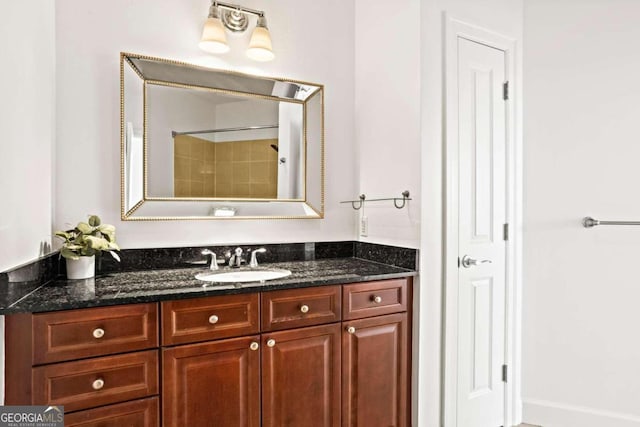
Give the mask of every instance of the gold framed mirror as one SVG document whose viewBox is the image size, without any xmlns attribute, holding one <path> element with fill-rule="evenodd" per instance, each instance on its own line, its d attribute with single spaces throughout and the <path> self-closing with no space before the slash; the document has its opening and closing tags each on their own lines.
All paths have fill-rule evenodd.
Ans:
<svg viewBox="0 0 640 427">
<path fill-rule="evenodd" d="M 203 67 L 172 60 L 127 53 L 120 53 L 121 101 L 121 216 L 123 220 L 238 219 L 320 219 L 324 213 L 324 86 L 317 84 L 278 78 L 271 78 Z"/>
</svg>

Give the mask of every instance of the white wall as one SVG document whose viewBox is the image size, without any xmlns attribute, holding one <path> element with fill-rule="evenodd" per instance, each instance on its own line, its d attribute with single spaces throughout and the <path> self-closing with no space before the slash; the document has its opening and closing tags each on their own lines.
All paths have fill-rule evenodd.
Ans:
<svg viewBox="0 0 640 427">
<path fill-rule="evenodd" d="M 420 287 L 416 288 L 415 301 L 420 306 L 414 321 L 417 326 L 414 336 L 421 337 L 418 345 L 420 369 L 417 376 L 420 399 L 418 410 L 419 422 L 413 425 L 432 427 L 440 426 L 440 378 L 442 370 L 441 355 L 442 254 L 443 248 L 442 231 L 443 187 L 442 177 L 443 153 L 443 45 L 443 16 L 445 12 L 458 19 L 512 38 L 521 46 L 523 26 L 523 0 L 430 0 L 421 2 L 421 70 L 420 75 L 421 121 L 421 171 L 422 193 L 420 252 Z M 517 67 L 521 64 L 521 58 L 516 58 Z"/>
<path fill-rule="evenodd" d="M 0 105 L 0 128 L 2 132 L 2 141 L 0 145 L 0 198 L 4 206 L 0 210 L 0 272 L 32 260 L 49 252 L 51 243 L 52 191 L 52 152 L 54 140 L 54 76 L 55 58 L 53 4 L 50 0 L 25 0 L 18 2 L 0 2 L 0 13 L 4 21 L 0 27 L 0 49 L 3 59 L 2 74 L 0 85 L 3 101 Z M 0 385 L 4 385 L 4 317 L 0 315 Z M 4 387 L 0 386 L 0 404 L 4 404 Z"/>
<path fill-rule="evenodd" d="M 0 108 L 0 128 L 2 132 L 2 141 L 0 145 L 0 198 L 3 204 L 0 214 L 0 271 L 28 262 L 48 252 L 51 243 L 52 167 L 52 153 L 54 137 L 55 55 L 53 5 L 50 0 L 31 0 L 15 2 L 1 2 L 0 13 L 4 21 L 0 28 L 0 49 L 3 61 L 0 91 L 3 98 Z"/>
<path fill-rule="evenodd" d="M 319 2 L 311 0 L 243 1 L 244 6 L 265 10 L 272 36 L 276 59 L 266 64 L 251 61 L 243 54 L 249 37 L 228 37 L 232 51 L 224 56 L 215 57 L 199 50 L 197 46 L 209 5 L 209 0 L 180 1 L 160 0 L 113 0 L 105 8 L 83 0 L 56 0 L 57 73 L 57 140 L 57 181 L 54 224 L 74 223 L 92 213 L 101 215 L 104 221 L 117 226 L 119 242 L 123 248 L 252 242 L 316 241 L 354 239 L 354 219 L 352 213 L 338 202 L 352 197 L 356 192 L 354 128 L 354 57 L 353 3 L 337 0 Z M 246 221 L 124 222 L 120 222 L 119 145 L 119 51 L 127 51 L 261 74 L 287 77 L 326 84 L 326 211 L 324 220 L 274 221 Z M 331 42 L 327 42 L 327 25 L 331 22 Z"/>
<path fill-rule="evenodd" d="M 269 125 L 278 125 L 280 122 L 279 118 L 280 102 L 272 100 L 249 98 L 239 102 L 220 103 L 216 108 L 216 116 L 215 129 L 227 128 Z M 260 130 L 248 130 L 213 134 L 213 140 L 220 142 L 257 139 L 278 139 L 278 129 L 262 129 Z M 302 108 L 298 104 L 294 104 L 300 107 L 300 116 L 302 116 Z M 246 114 L 249 110 L 250 114 Z"/>
<path fill-rule="evenodd" d="M 391 201 L 366 203 L 364 213 L 368 218 L 369 228 L 367 237 L 358 237 L 363 241 L 417 248 L 419 244 L 420 218 L 420 91 L 420 0 L 385 1 L 355 0 L 356 7 L 355 66 L 355 126 L 358 149 L 358 167 L 359 187 L 346 200 L 356 199 L 361 192 L 371 199 L 377 198 L 400 197 L 403 190 L 410 190 L 412 199 L 404 209 L 396 209 Z M 364 211 L 354 212 L 350 205 L 344 205 L 350 210 L 353 217 L 357 218 Z"/>
<path fill-rule="evenodd" d="M 638 194 L 640 147 L 640 54 L 638 50 L 640 3 L 635 0 L 537 0 L 525 2 L 525 142 L 525 222 L 526 226 L 524 260 L 525 273 L 523 359 L 524 420 L 549 427 L 640 426 L 640 341 L 638 337 L 640 289 L 636 277 L 640 244 L 640 227 L 602 227 L 588 230 L 580 227 L 581 218 L 588 215 L 601 219 L 640 219 L 640 200 Z"/>
</svg>

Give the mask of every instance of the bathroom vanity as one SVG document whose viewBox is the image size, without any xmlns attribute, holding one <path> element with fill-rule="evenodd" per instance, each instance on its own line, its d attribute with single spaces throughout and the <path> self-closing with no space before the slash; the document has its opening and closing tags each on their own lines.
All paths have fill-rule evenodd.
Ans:
<svg viewBox="0 0 640 427">
<path fill-rule="evenodd" d="M 408 426 L 410 417 L 411 294 L 414 271 L 353 258 L 280 263 L 276 266 L 292 269 L 291 277 L 260 283 L 204 285 L 192 277 L 197 268 L 115 274 L 86 281 L 63 281 L 42 287 L 11 309 L 24 312 L 6 315 L 6 404 L 64 405 L 66 426 L 367 426 Z"/>
</svg>

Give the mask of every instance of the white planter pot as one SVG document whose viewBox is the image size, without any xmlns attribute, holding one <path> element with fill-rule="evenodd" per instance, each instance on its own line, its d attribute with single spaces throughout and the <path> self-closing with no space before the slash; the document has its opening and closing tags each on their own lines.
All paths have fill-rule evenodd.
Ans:
<svg viewBox="0 0 640 427">
<path fill-rule="evenodd" d="M 95 255 L 90 257 L 81 257 L 78 260 L 66 259 L 66 263 L 67 279 L 82 279 L 91 278 L 95 276 Z"/>
</svg>

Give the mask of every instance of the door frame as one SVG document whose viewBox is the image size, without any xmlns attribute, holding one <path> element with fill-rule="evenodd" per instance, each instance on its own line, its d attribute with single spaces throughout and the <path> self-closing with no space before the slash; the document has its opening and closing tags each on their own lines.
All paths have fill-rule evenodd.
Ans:
<svg viewBox="0 0 640 427">
<path fill-rule="evenodd" d="M 442 16 L 444 20 L 444 60 L 443 79 L 445 83 L 444 109 L 444 178 L 443 277 L 443 310 L 442 357 L 443 363 L 442 380 L 442 414 L 441 423 L 443 427 L 457 427 L 457 410 L 458 266 L 458 199 L 459 195 L 458 178 L 458 101 L 457 78 L 458 62 L 457 39 L 462 38 L 500 50 L 505 53 L 506 68 L 505 73 L 509 82 L 509 99 L 506 106 L 506 209 L 510 237 L 506 243 L 505 330 L 505 362 L 508 366 L 508 380 L 505 386 L 505 426 L 513 426 L 521 423 L 522 409 L 520 386 L 521 370 L 520 356 L 521 342 L 522 237 L 522 146 L 520 73 L 516 66 L 519 61 L 516 40 L 486 29 L 461 21 L 446 13 Z"/>
</svg>

